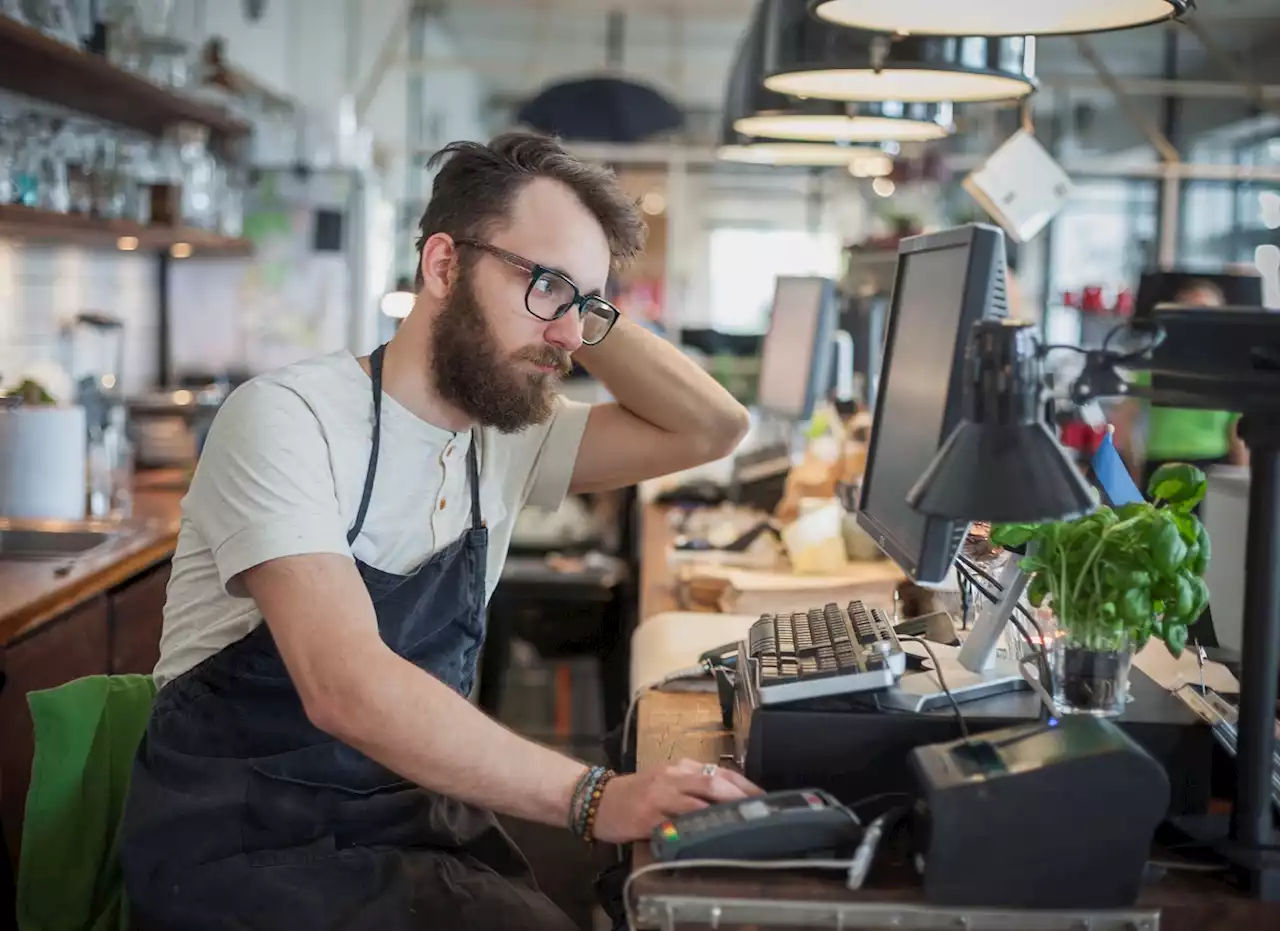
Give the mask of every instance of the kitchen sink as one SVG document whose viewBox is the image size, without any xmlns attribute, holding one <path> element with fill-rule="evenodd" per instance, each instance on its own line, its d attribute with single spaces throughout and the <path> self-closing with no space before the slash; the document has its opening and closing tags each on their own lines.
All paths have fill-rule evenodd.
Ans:
<svg viewBox="0 0 1280 931">
<path fill-rule="evenodd" d="M 8 527 L 0 529 L 0 559 L 55 559 L 80 556 L 121 536 L 119 531 L 75 529 L 34 529 Z"/>
</svg>

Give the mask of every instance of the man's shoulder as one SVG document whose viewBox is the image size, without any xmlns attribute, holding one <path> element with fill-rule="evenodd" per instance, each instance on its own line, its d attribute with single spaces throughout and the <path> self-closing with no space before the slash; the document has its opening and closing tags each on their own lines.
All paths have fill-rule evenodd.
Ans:
<svg viewBox="0 0 1280 931">
<path fill-rule="evenodd" d="M 307 408 L 318 420 L 325 421 L 335 417 L 360 416 L 367 406 L 369 389 L 367 376 L 349 352 L 341 351 L 307 359 L 255 376 L 236 388 L 227 398 L 220 413 L 227 418 L 271 421 L 279 416 L 295 417 Z"/>
</svg>

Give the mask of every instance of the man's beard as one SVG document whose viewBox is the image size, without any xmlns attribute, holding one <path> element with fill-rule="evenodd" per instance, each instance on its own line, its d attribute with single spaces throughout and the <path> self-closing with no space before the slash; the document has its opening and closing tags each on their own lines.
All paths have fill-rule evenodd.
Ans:
<svg viewBox="0 0 1280 931">
<path fill-rule="evenodd" d="M 483 310 L 478 304 L 466 272 L 461 271 L 451 293 L 432 324 L 432 366 L 437 390 L 441 398 L 484 426 L 493 427 L 503 433 L 513 433 L 549 419 L 555 408 L 555 387 L 559 377 L 572 371 L 568 352 L 547 345 L 525 347 L 504 359 Z M 518 364 L 525 361 L 557 368 L 558 373 L 528 372 Z"/>
</svg>

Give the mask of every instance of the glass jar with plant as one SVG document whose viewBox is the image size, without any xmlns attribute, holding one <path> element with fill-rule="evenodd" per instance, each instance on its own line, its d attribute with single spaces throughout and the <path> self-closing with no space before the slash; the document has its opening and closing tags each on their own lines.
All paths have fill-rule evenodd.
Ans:
<svg viewBox="0 0 1280 931">
<path fill-rule="evenodd" d="M 1127 699 L 1129 671 L 1134 653 L 1141 651 L 1153 635 L 1163 641 L 1172 655 L 1179 656 L 1187 644 L 1188 628 L 1206 608 L 1209 596 L 1203 577 L 1211 552 L 1209 536 L 1193 511 L 1205 495 L 1207 484 L 1203 471 L 1181 463 L 1162 466 L 1152 477 L 1146 492 L 1150 500 L 1114 508 L 1103 506 L 1083 518 L 1040 524 L 1012 524 L 993 527 L 991 543 L 1011 549 L 1026 549 L 1020 566 L 1031 575 L 1026 594 L 1033 606 L 1048 605 L 1056 617 L 1058 633 L 1051 648 L 1054 670 L 1053 696 L 1056 714 L 1085 713 L 1101 716 L 1120 715 Z"/>
</svg>

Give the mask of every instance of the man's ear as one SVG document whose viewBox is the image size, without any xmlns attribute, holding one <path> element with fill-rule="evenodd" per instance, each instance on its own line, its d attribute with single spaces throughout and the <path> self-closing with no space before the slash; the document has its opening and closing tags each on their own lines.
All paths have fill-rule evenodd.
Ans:
<svg viewBox="0 0 1280 931">
<path fill-rule="evenodd" d="M 437 233 L 425 239 L 421 253 L 420 266 L 423 282 L 421 290 L 437 300 L 443 300 L 447 298 L 457 280 L 458 268 L 458 251 L 456 245 L 450 236 L 444 233 Z"/>
</svg>

